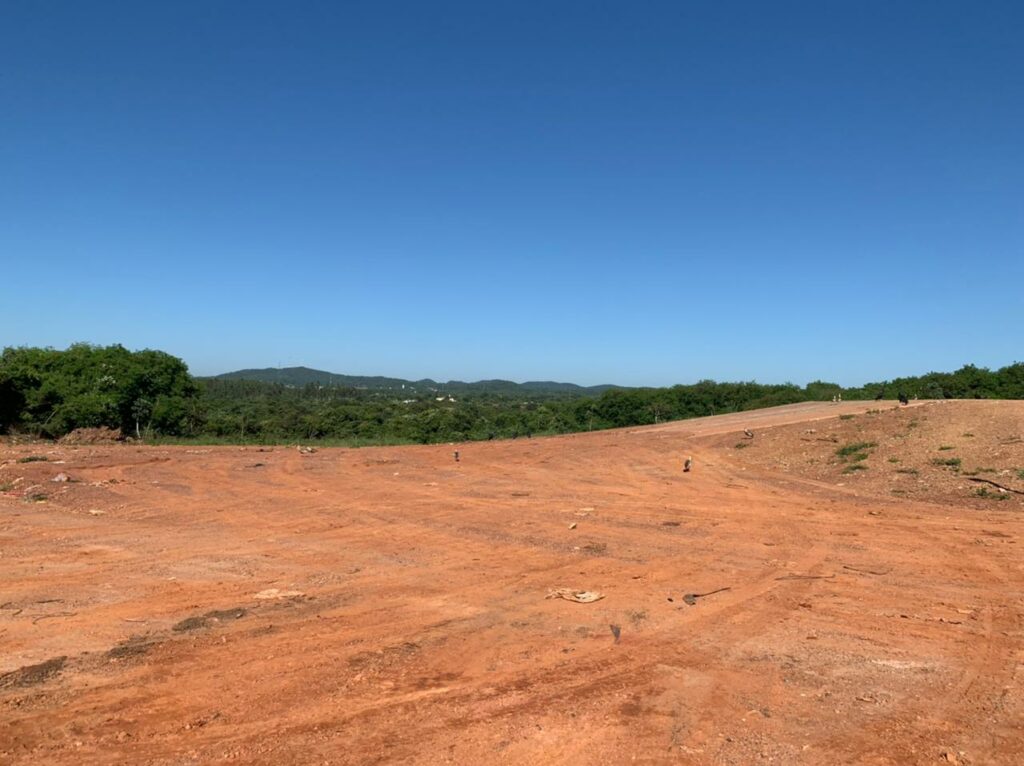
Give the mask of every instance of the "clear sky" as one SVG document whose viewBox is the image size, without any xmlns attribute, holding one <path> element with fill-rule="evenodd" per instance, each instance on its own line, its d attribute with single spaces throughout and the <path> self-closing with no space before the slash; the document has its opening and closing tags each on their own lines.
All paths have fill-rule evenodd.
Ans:
<svg viewBox="0 0 1024 766">
<path fill-rule="evenodd" d="M 1024 358 L 1024 2 L 1007 2 L 726 2 L 473 1 L 463 2 L 133 2 L 4 0 L 0 10 L 0 345 L 66 345 L 77 340 L 161 349 L 184 358 L 198 375 L 246 367 L 304 365 L 352 374 L 663 385 L 704 379 L 806 382 L 817 377 L 847 384 L 975 364 L 996 367 Z"/>
</svg>

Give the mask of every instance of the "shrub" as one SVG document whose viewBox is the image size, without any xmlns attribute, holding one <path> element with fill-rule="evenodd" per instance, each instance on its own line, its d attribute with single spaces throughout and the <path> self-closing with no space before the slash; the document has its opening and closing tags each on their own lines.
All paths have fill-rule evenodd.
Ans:
<svg viewBox="0 0 1024 766">
<path fill-rule="evenodd" d="M 43 462 L 48 461 L 48 457 L 46 456 L 31 455 L 18 459 L 17 463 L 22 463 Z"/>
<path fill-rule="evenodd" d="M 944 451 L 953 450 L 955 447 L 951 445 L 942 445 L 937 449 L 940 451 Z"/>
<path fill-rule="evenodd" d="M 865 459 L 869 454 L 864 450 L 869 450 L 878 446 L 876 442 L 859 442 L 848 444 L 836 450 L 835 454 L 842 459 L 848 459 L 856 461 Z"/>
<path fill-rule="evenodd" d="M 962 462 L 960 458 L 936 458 L 932 460 L 932 465 L 951 467 L 958 469 L 960 468 Z"/>
</svg>

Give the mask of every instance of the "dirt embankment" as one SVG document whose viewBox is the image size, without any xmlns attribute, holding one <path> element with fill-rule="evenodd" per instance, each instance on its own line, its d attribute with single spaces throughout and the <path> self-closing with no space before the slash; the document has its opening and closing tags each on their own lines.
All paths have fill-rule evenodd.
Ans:
<svg viewBox="0 0 1024 766">
<path fill-rule="evenodd" d="M 1019 510 L 1024 504 L 1024 409 L 1016 402 L 982 401 L 945 401 L 906 407 L 887 405 L 867 408 L 864 413 L 847 413 L 822 423 L 785 425 L 755 432 L 752 439 L 740 430 L 719 441 L 739 463 L 784 475 L 799 476 L 876 494 L 930 501 L 978 509 L 1000 502 Z"/>
</svg>

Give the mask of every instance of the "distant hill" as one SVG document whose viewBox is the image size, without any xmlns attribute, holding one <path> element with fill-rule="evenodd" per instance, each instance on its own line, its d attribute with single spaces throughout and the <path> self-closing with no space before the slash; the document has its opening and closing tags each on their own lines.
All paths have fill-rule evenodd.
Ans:
<svg viewBox="0 0 1024 766">
<path fill-rule="evenodd" d="M 417 392 L 434 391 L 449 393 L 540 394 L 598 395 L 607 390 L 624 387 L 609 385 L 601 385 L 586 387 L 574 384 L 549 381 L 533 381 L 521 383 L 498 379 L 473 382 L 456 381 L 440 382 L 428 379 L 414 381 L 380 376 L 352 376 L 304 367 L 248 369 L 225 373 L 210 377 L 226 380 L 248 380 L 279 384 L 292 387 L 303 387 L 309 384 L 349 387 L 368 390 Z"/>
</svg>

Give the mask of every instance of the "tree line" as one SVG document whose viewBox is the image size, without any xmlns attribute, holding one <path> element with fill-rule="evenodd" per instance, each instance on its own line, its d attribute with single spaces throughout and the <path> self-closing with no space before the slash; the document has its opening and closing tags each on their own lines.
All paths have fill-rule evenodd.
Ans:
<svg viewBox="0 0 1024 766">
<path fill-rule="evenodd" d="M 1024 398 L 1024 364 L 1017 363 L 995 370 L 967 365 L 952 373 L 933 373 L 847 388 L 819 380 L 806 385 L 710 382 L 659 388 L 610 389 L 598 395 L 571 393 L 463 393 L 440 400 L 433 393 L 403 400 L 396 392 L 310 384 L 299 388 L 241 379 L 193 379 L 183 361 L 158 350 L 130 351 L 118 345 L 104 347 L 77 343 L 66 350 L 6 347 L 0 357 L 0 431 L 56 439 L 77 428 L 107 427 L 137 438 L 232 442 L 282 442 L 324 440 L 350 444 L 395 443 L 427 443 L 525 437 L 640 425 L 808 401 L 826 401 L 838 395 L 850 401 L 901 395 L 924 398 Z"/>
</svg>

